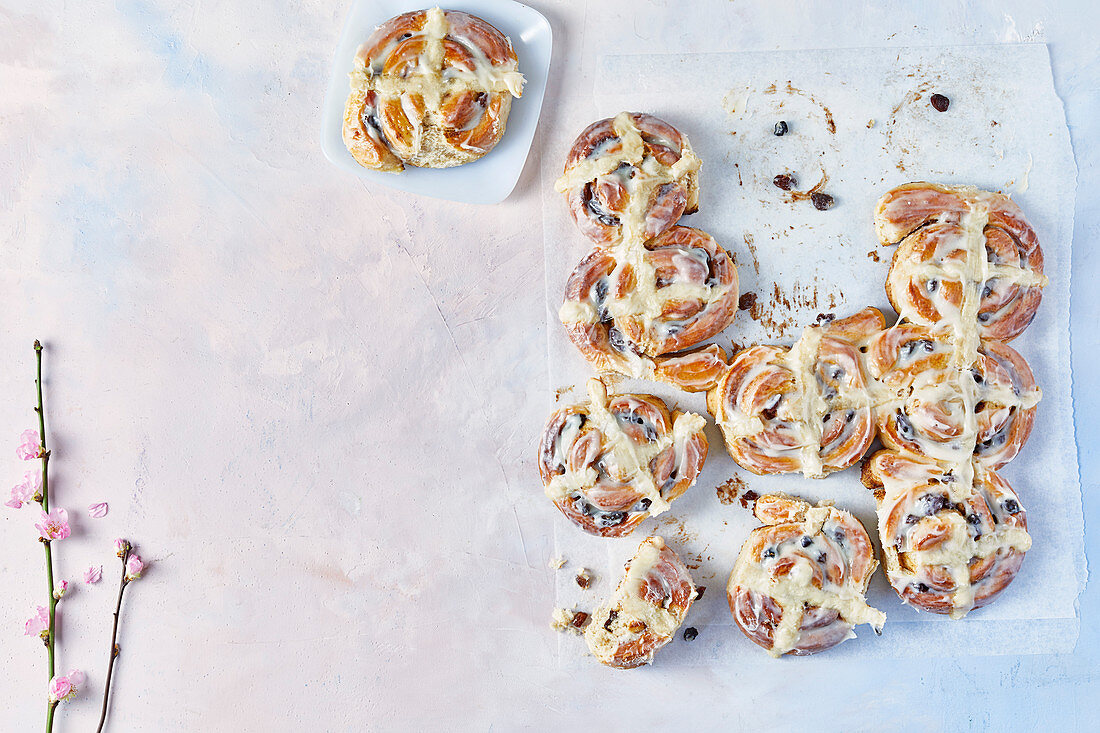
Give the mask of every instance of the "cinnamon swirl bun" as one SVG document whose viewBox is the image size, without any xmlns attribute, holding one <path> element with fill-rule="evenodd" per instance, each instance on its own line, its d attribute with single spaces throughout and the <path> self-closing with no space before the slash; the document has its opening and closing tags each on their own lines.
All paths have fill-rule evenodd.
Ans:
<svg viewBox="0 0 1100 733">
<path fill-rule="evenodd" d="M 878 505 L 878 526 L 889 583 L 905 602 L 927 611 L 959 618 L 989 603 L 1011 583 L 1031 545 L 1025 513 L 1015 492 L 1001 476 L 976 461 L 946 468 L 934 462 L 905 457 L 889 451 L 879 451 L 864 466 L 862 482 L 874 491 Z"/>
<path fill-rule="evenodd" d="M 701 354 L 680 354 L 670 359 L 657 358 L 672 352 L 681 352 L 720 332 L 733 321 L 737 311 L 738 291 L 737 270 L 728 254 L 706 233 L 688 227 L 676 226 L 633 248 L 623 245 L 614 250 L 593 249 L 574 270 L 567 283 L 564 302 L 559 314 L 570 338 L 589 362 L 602 371 L 614 371 L 636 377 L 664 379 L 690 391 L 699 391 L 714 381 L 724 364 L 724 353 L 716 346 Z"/>
<path fill-rule="evenodd" d="M 921 325 L 948 324 L 959 335 L 1008 341 L 1019 335 L 1033 320 L 1048 280 L 1043 274 L 1043 257 L 1038 238 L 1017 205 L 1004 195 L 966 186 L 947 186 L 929 183 L 910 183 L 891 190 L 879 200 L 875 213 L 876 232 L 883 244 L 897 244 L 885 287 L 893 308 L 908 321 Z"/>
<path fill-rule="evenodd" d="M 704 432 L 706 419 L 694 413 L 671 412 L 660 398 L 639 394 L 608 395 L 605 385 L 597 378 L 588 382 L 589 402 L 557 410 L 547 422 L 540 444 L 539 467 L 546 494 L 569 520 L 588 533 L 608 537 L 625 536 L 647 517 L 665 512 L 671 503 L 695 483 L 709 448 Z"/>
<path fill-rule="evenodd" d="M 867 531 L 851 514 L 828 505 L 813 506 L 801 500 L 779 495 L 766 495 L 756 501 L 753 514 L 767 526 L 755 528 L 742 546 L 727 586 L 728 603 L 738 627 L 751 640 L 774 656 L 814 654 L 854 637 L 853 626 L 866 622 L 880 632 L 887 616 L 866 604 L 865 592 L 877 564 Z"/>
<path fill-rule="evenodd" d="M 564 174 L 555 187 L 565 194 L 570 212 L 583 234 L 598 245 L 610 244 L 628 237 L 652 238 L 669 229 L 685 214 L 693 213 L 698 207 L 698 171 L 701 165 L 686 137 L 670 124 L 651 115 L 623 112 L 616 116 L 593 123 L 580 134 L 568 154 Z"/>
<path fill-rule="evenodd" d="M 594 612 L 585 632 L 585 639 L 592 654 L 603 664 L 620 669 L 635 668 L 652 662 L 656 651 L 671 640 L 698 594 L 689 572 L 674 551 L 658 535 L 644 539 L 633 558 L 627 563 L 624 576 L 612 596 Z"/>
<path fill-rule="evenodd" d="M 993 340 L 979 340 L 975 357 L 969 364 L 957 365 L 954 345 L 947 332 L 909 323 L 901 323 L 873 338 L 866 353 L 868 370 L 878 385 L 879 396 L 876 402 L 876 422 L 882 442 L 893 450 L 950 464 L 974 459 L 987 468 L 1000 468 L 1017 455 L 1030 434 L 1041 392 L 1025 359 L 1009 345 Z"/>
<path fill-rule="evenodd" d="M 728 451 L 739 465 L 759 475 L 801 471 L 806 477 L 819 478 L 852 465 L 862 457 L 875 437 L 871 397 L 859 347 L 885 327 L 884 317 L 877 309 L 867 308 L 848 318 L 806 328 L 800 340 L 791 348 L 766 345 L 749 348 L 737 354 L 715 388 L 707 392 L 707 405 L 723 433 Z"/>
<path fill-rule="evenodd" d="M 346 147 L 363 167 L 390 172 L 401 172 L 405 164 L 433 168 L 451 167 L 476 160 L 490 151 L 503 136 L 513 97 L 521 97 L 524 79 L 517 69 L 517 58 L 508 38 L 489 23 L 468 13 L 435 9 L 408 12 L 384 22 L 357 51 L 342 131 Z"/>
</svg>

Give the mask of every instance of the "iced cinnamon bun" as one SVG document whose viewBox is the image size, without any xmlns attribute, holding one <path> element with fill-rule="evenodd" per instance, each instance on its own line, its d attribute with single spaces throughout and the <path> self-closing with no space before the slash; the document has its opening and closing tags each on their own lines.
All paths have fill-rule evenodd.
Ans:
<svg viewBox="0 0 1100 733">
<path fill-rule="evenodd" d="M 618 116 L 595 122 L 583 131 L 574 143 L 567 157 L 564 174 L 556 184 L 556 189 L 565 194 L 571 214 L 583 234 L 598 245 L 605 245 L 630 237 L 651 239 L 675 225 L 682 215 L 693 213 L 699 207 L 697 174 L 701 164 L 686 137 L 670 124 L 651 115 L 622 112 Z"/>
<path fill-rule="evenodd" d="M 489 23 L 468 13 L 435 9 L 408 12 L 384 22 L 357 51 L 342 131 L 346 147 L 363 167 L 390 172 L 402 172 L 405 164 L 442 169 L 470 162 L 487 154 L 503 137 L 513 97 L 521 97 L 524 78 L 517 70 L 517 58 L 509 39 Z"/>
<path fill-rule="evenodd" d="M 632 559 L 627 563 L 624 576 L 612 596 L 594 612 L 585 632 L 585 638 L 590 651 L 602 664 L 621 669 L 635 668 L 652 662 L 656 651 L 671 640 L 685 618 L 697 592 L 689 572 L 677 555 L 660 536 L 652 536 L 643 541 Z"/>
<path fill-rule="evenodd" d="M 755 528 L 742 546 L 727 586 L 728 603 L 738 627 L 751 640 L 774 656 L 814 654 L 854 637 L 853 626 L 867 622 L 879 633 L 887 616 L 866 603 L 865 592 L 877 564 L 871 542 L 863 526 L 851 514 L 828 505 L 813 506 L 806 502 L 781 495 L 766 495 L 756 501 L 753 514 L 767 526 Z"/>
<path fill-rule="evenodd" d="M 1026 514 L 1015 492 L 1000 475 L 976 462 L 946 467 L 928 460 L 917 460 L 887 451 L 879 451 L 864 465 L 863 483 L 874 490 L 878 506 L 878 528 L 889 582 L 904 601 L 921 609 L 958 618 L 993 601 L 1014 579 L 1032 542 L 1027 532 Z"/>
<path fill-rule="evenodd" d="M 739 465 L 757 474 L 801 472 L 808 477 L 819 478 L 852 465 L 862 457 L 874 439 L 873 403 L 859 348 L 886 326 L 883 316 L 877 309 L 867 308 L 850 317 L 807 328 L 798 342 L 791 348 L 766 345 L 752 347 L 737 354 L 715 388 L 707 392 L 707 405 L 722 431 L 728 451 Z"/>
<path fill-rule="evenodd" d="M 929 183 L 910 183 L 891 190 L 879 200 L 875 213 L 875 227 L 881 242 L 888 245 L 897 244 L 885 286 L 890 302 L 901 316 L 917 325 L 948 325 L 959 337 L 1010 340 L 1019 335 L 1034 319 L 1047 279 L 1043 274 L 1043 257 L 1038 238 L 1017 205 L 1006 196 L 967 186 L 947 186 Z"/>
<path fill-rule="evenodd" d="M 539 469 L 547 495 L 569 520 L 590 534 L 611 537 L 627 535 L 648 516 L 661 514 L 696 481 L 709 449 L 704 430 L 707 421 L 697 414 L 670 411 L 662 400 L 651 395 L 627 394 L 609 396 L 605 385 L 597 378 L 588 382 L 589 402 L 560 409 L 549 418 L 539 448 Z"/>
<path fill-rule="evenodd" d="M 949 464 L 973 459 L 989 468 L 999 468 L 1015 458 L 1030 434 L 1041 392 L 1025 359 L 1009 345 L 993 340 L 979 340 L 975 357 L 968 363 L 959 365 L 949 332 L 907 323 L 900 323 L 872 338 L 866 355 L 868 370 L 877 383 L 876 422 L 882 442 L 891 449 Z"/>
<path fill-rule="evenodd" d="M 703 231 L 677 225 L 650 240 L 629 246 L 625 242 L 613 250 L 595 248 L 583 259 L 567 281 L 565 299 L 559 314 L 571 340 L 591 364 L 601 371 L 614 371 L 636 377 L 665 379 L 693 392 L 704 388 L 716 378 L 725 360 L 712 358 L 684 360 L 684 351 L 721 332 L 736 317 L 738 296 L 738 273 L 728 253 Z M 676 373 L 658 368 L 670 361 L 659 357 L 676 352 L 681 365 L 691 363 L 690 378 L 679 379 Z M 709 353 L 725 357 L 713 347 Z"/>
</svg>

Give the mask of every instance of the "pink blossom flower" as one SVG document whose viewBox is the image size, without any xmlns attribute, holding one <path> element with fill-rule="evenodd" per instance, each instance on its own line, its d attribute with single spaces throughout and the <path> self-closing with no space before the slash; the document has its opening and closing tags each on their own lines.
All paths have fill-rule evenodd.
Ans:
<svg viewBox="0 0 1100 733">
<path fill-rule="evenodd" d="M 73 697 L 78 692 L 78 686 L 83 684 L 85 680 L 85 674 L 79 670 L 74 669 L 69 671 L 67 675 L 59 675 L 50 680 L 49 687 L 49 702 L 56 703 Z"/>
<path fill-rule="evenodd" d="M 40 533 L 40 538 L 46 540 L 59 540 L 64 539 L 70 536 L 71 530 L 68 522 L 66 510 L 59 508 L 55 508 L 47 512 L 40 512 L 40 522 L 35 525 Z"/>
<path fill-rule="evenodd" d="M 101 580 L 102 574 L 102 566 L 91 566 L 83 572 L 83 577 L 85 584 L 92 584 L 97 583 Z"/>
<path fill-rule="evenodd" d="M 48 633 L 49 627 L 49 621 L 48 610 L 44 607 L 38 606 L 36 615 L 32 617 L 26 622 L 25 629 L 25 635 L 31 636 L 32 635 L 43 636 Z"/>
<path fill-rule="evenodd" d="M 11 497 L 8 501 L 4 502 L 6 506 L 18 509 L 22 507 L 24 503 L 30 503 L 41 499 L 41 472 L 32 470 L 26 472 L 23 481 L 15 486 L 11 490 Z"/>
<path fill-rule="evenodd" d="M 55 599 L 60 600 L 64 596 L 68 589 L 69 585 L 68 580 L 60 580 L 56 585 L 54 590 L 53 595 Z"/>
<path fill-rule="evenodd" d="M 126 551 L 130 549 L 128 541 L 122 538 L 116 538 L 114 541 L 114 545 L 116 549 L 116 554 L 119 558 L 123 557 Z"/>
<path fill-rule="evenodd" d="M 126 564 L 126 573 L 125 577 L 127 581 L 134 580 L 140 578 L 146 566 L 137 554 L 130 554 Z"/>
<path fill-rule="evenodd" d="M 104 517 L 108 512 L 108 504 L 104 502 L 90 504 L 88 508 L 88 513 L 91 518 L 96 518 L 96 519 Z"/>
<path fill-rule="evenodd" d="M 20 438 L 21 442 L 16 449 L 16 453 L 19 458 L 23 460 L 31 460 L 39 458 L 42 454 L 40 437 L 37 431 L 33 429 L 27 429 L 21 434 Z"/>
</svg>

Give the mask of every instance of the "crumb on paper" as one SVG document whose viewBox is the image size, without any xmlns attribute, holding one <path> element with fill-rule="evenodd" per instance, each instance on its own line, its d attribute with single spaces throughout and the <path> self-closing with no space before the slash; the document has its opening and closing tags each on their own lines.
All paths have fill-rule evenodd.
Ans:
<svg viewBox="0 0 1100 733">
<path fill-rule="evenodd" d="M 875 262 L 879 262 L 880 258 L 878 253 L 876 250 L 872 250 L 867 253 L 867 256 Z"/>
<path fill-rule="evenodd" d="M 866 128 L 871 129 L 875 127 L 876 121 L 875 119 L 870 119 L 866 124 Z"/>
<path fill-rule="evenodd" d="M 573 385 L 568 385 L 570 386 L 560 387 L 555 390 L 555 403 L 561 400 L 564 394 L 569 393 L 573 391 Z"/>
<path fill-rule="evenodd" d="M 555 608 L 552 615 L 550 626 L 553 629 L 560 632 L 567 632 L 582 635 L 583 631 L 589 620 L 589 614 L 573 609 Z"/>
<path fill-rule="evenodd" d="M 716 487 L 716 493 L 719 500 L 723 505 L 731 505 L 737 502 L 742 492 L 747 490 L 747 486 L 739 476 L 735 475 Z"/>
<path fill-rule="evenodd" d="M 594 577 L 587 568 L 582 568 L 576 575 L 575 580 L 578 586 L 583 589 L 589 588 L 592 583 Z"/>
<path fill-rule="evenodd" d="M 739 117 L 743 115 L 746 110 L 750 90 L 747 88 L 733 89 L 727 92 L 722 101 L 722 107 L 731 115 Z"/>
<path fill-rule="evenodd" d="M 555 570 L 559 570 L 566 565 L 567 561 L 564 557 L 560 556 L 556 556 L 551 558 L 548 564 L 548 567 Z"/>
</svg>

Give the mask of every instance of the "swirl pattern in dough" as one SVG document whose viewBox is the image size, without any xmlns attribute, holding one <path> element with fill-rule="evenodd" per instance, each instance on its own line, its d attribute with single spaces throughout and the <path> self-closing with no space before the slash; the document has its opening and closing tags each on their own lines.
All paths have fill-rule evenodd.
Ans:
<svg viewBox="0 0 1100 733">
<path fill-rule="evenodd" d="M 879 451 L 864 465 L 863 483 L 874 490 L 878 506 L 878 525 L 888 580 L 902 600 L 921 609 L 958 618 L 991 602 L 1015 577 L 1032 542 L 1027 532 L 1026 514 L 1014 490 L 998 473 L 975 462 L 946 468 L 936 462 L 916 460 L 888 451 Z"/>
<path fill-rule="evenodd" d="M 737 353 L 715 388 L 707 393 L 707 405 L 723 433 L 728 451 L 739 465 L 757 474 L 800 472 L 815 479 L 851 466 L 862 457 L 875 437 L 871 394 L 859 347 L 885 327 L 884 317 L 877 309 L 867 308 L 848 318 L 806 328 L 800 340 L 791 348 L 767 345 L 753 347 Z"/>
<path fill-rule="evenodd" d="M 564 174 L 555 187 L 566 196 L 570 212 L 582 233 L 598 245 L 608 245 L 633 235 L 649 240 L 675 225 L 682 215 L 693 213 L 699 207 L 697 174 L 700 164 L 687 138 L 671 125 L 651 115 L 625 112 L 616 117 L 597 121 L 584 130 L 574 143 L 567 157 Z"/>
<path fill-rule="evenodd" d="M 912 323 L 928 326 L 950 323 L 956 331 L 968 333 L 973 330 L 978 337 L 1008 341 L 1019 335 L 1033 320 L 1048 280 L 1043 274 L 1043 258 L 1038 238 L 1017 205 L 1006 196 L 966 186 L 947 186 L 929 183 L 910 183 L 891 190 L 879 200 L 875 213 L 876 230 L 883 245 L 897 244 L 885 287 L 891 303 L 897 312 Z"/>
<path fill-rule="evenodd" d="M 726 354 L 718 345 L 698 346 L 727 327 L 735 319 L 739 292 L 737 270 L 730 256 L 711 236 L 699 230 L 677 225 L 680 216 L 696 209 L 698 160 L 684 135 L 665 122 L 649 115 L 626 113 L 590 125 L 576 140 L 556 189 L 565 193 L 576 224 L 596 245 L 570 275 L 559 316 L 574 344 L 596 369 L 667 382 L 688 391 L 703 391 L 712 387 L 725 365 Z"/>
<path fill-rule="evenodd" d="M 488 22 L 464 12 L 433 9 L 409 12 L 384 22 L 357 51 L 345 113 L 343 136 L 346 147 L 363 167 L 395 173 L 403 170 L 405 164 L 433 168 L 451 167 L 476 160 L 492 150 L 503 136 L 513 96 L 520 98 L 524 81 L 510 40 Z"/>
<path fill-rule="evenodd" d="M 812 654 L 832 647 L 853 636 L 853 626 L 868 622 L 880 633 L 886 616 L 866 603 L 865 592 L 877 564 L 867 531 L 852 515 L 829 505 L 813 506 L 801 500 L 779 495 L 768 495 L 756 500 L 754 515 L 767 526 L 755 528 L 742 546 L 727 586 L 727 599 L 736 624 L 748 638 L 774 656 Z"/>
<path fill-rule="evenodd" d="M 613 538 L 628 534 L 647 517 L 665 512 L 671 503 L 695 483 L 709 447 L 704 433 L 706 419 L 693 413 L 670 412 L 662 400 L 651 395 L 627 394 L 608 396 L 605 384 L 596 378 L 588 382 L 589 402 L 560 409 L 549 418 L 540 444 L 539 467 L 546 494 L 569 520 L 588 533 Z"/>
<path fill-rule="evenodd" d="M 688 570 L 674 551 L 658 535 L 644 539 L 633 558 L 627 563 L 624 576 L 612 596 L 593 613 L 585 632 L 585 639 L 592 654 L 603 664 L 620 669 L 635 668 L 652 662 L 655 652 L 672 639 L 698 594 Z"/>
<path fill-rule="evenodd" d="M 595 248 L 581 261 L 568 280 L 560 315 L 570 338 L 588 361 L 602 371 L 614 371 L 640 377 L 659 378 L 676 374 L 663 374 L 660 367 L 669 363 L 669 359 L 658 358 L 671 352 L 680 352 L 721 332 L 736 316 L 738 296 L 737 270 L 728 254 L 704 231 L 677 225 L 630 251 L 624 248 L 611 251 Z M 714 347 L 708 352 L 718 358 L 691 359 L 707 383 L 724 364 L 724 353 Z M 681 380 L 680 386 L 693 390 L 695 377 Z M 685 353 L 673 358 L 684 359 Z"/>
<path fill-rule="evenodd" d="M 956 364 L 954 346 L 946 332 L 908 323 L 900 323 L 872 339 L 867 354 L 868 370 L 880 385 L 875 417 L 882 442 L 891 449 L 948 464 L 976 460 L 986 467 L 998 469 L 1016 456 L 1029 437 L 1041 392 L 1025 359 L 1010 346 L 995 340 L 980 340 L 973 363 L 961 368 Z"/>
</svg>

